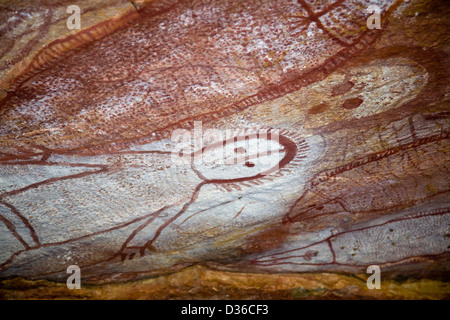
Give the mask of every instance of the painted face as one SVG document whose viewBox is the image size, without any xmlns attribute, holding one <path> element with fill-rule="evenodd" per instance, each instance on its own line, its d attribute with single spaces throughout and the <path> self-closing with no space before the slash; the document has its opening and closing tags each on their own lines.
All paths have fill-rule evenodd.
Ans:
<svg viewBox="0 0 450 320">
<path fill-rule="evenodd" d="M 199 150 L 193 154 L 193 167 L 204 180 L 215 182 L 236 182 L 254 179 L 273 173 L 277 171 L 291 160 L 296 152 L 296 146 L 292 141 L 281 135 L 271 133 L 263 132 L 237 136 L 210 144 Z"/>
</svg>

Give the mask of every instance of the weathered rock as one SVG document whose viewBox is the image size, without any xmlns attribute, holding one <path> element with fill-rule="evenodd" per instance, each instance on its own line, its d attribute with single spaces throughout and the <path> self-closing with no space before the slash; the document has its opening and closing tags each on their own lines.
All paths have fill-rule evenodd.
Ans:
<svg viewBox="0 0 450 320">
<path fill-rule="evenodd" d="M 199 266 L 194 266 L 173 274 L 145 280 L 86 287 L 82 286 L 81 290 L 68 290 L 65 284 L 56 283 L 43 280 L 34 281 L 18 279 L 5 280 L 1 282 L 0 298 L 5 299 L 116 299 L 264 299 L 404 299 L 449 299 L 449 283 L 427 279 L 417 280 L 405 280 L 399 281 L 387 280 L 383 281 L 383 290 L 368 290 L 365 280 L 366 275 L 345 275 L 333 273 L 279 274 L 260 274 L 227 272 L 210 270 Z"/>
<path fill-rule="evenodd" d="M 121 0 L 109 1 L 98 0 L 94 1 L 77 1 L 76 5 L 80 7 L 82 37 L 77 29 L 71 30 L 67 27 L 68 14 L 67 9 L 74 2 L 61 0 L 57 1 L 45 0 L 29 1 L 25 0 L 11 1 L 1 1 L 1 34 L 2 48 L 0 62 L 0 87 L 7 91 L 12 91 L 19 77 L 29 73 L 62 54 L 72 49 L 100 38 L 110 33 L 138 16 L 135 7 L 128 1 Z"/>
<path fill-rule="evenodd" d="M 443 279 L 448 277 L 450 218 L 448 198 L 449 180 L 449 105 L 448 6 L 442 1 L 335 1 L 269 1 L 155 1 L 132 8 L 120 2 L 111 5 L 118 9 L 94 22 L 102 21 L 67 37 L 64 31 L 36 39 L 47 44 L 44 50 L 24 54 L 0 82 L 8 90 L 0 106 L 0 208 L 2 248 L 0 252 L 0 277 L 65 281 L 68 265 L 80 265 L 84 282 L 94 284 L 134 280 L 171 273 L 196 264 L 204 264 L 216 270 L 247 272 L 250 280 L 258 277 L 253 272 L 290 273 L 294 283 L 298 273 L 327 272 L 363 274 L 369 265 L 380 265 L 384 279 L 401 277 Z M 311 286 L 296 298 L 315 296 L 332 297 L 334 289 L 351 298 L 371 293 L 327 285 L 323 292 Z M 368 5 L 376 4 L 381 8 L 382 29 L 367 29 Z M 28 41 L 15 29 L 16 35 L 1 41 Z M 434 299 L 446 296 L 436 289 Z M 177 137 L 189 138 L 183 146 Z M 398 298 L 412 298 L 398 291 Z"/>
</svg>

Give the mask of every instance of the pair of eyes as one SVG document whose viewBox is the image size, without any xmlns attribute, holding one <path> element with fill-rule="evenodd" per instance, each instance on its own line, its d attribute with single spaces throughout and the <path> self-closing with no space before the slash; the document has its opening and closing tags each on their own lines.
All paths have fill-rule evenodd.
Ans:
<svg viewBox="0 0 450 320">
<path fill-rule="evenodd" d="M 246 149 L 242 147 L 239 147 L 234 149 L 234 152 L 238 154 L 246 154 L 247 152 L 247 150 Z M 244 166 L 249 167 L 254 167 L 255 165 L 255 163 L 248 161 L 247 160 L 244 164 Z M 285 151 L 283 147 L 277 152 L 283 152 Z M 271 154 L 270 150 L 268 154 Z"/>
<path fill-rule="evenodd" d="M 247 153 L 247 151 L 246 149 L 242 147 L 239 147 L 234 149 L 234 152 L 238 154 L 243 154 Z M 255 165 L 255 163 L 248 161 L 247 160 L 244 164 L 244 166 L 249 167 L 254 167 Z M 185 154 L 181 151 L 179 153 L 180 158 L 181 157 Z"/>
<path fill-rule="evenodd" d="M 238 147 L 234 148 L 234 153 L 239 154 L 247 154 L 247 150 L 245 148 L 241 147 Z M 248 167 L 250 168 L 255 166 L 255 163 L 250 161 L 245 161 L 244 166 Z M 278 150 L 276 150 L 276 152 L 285 152 L 285 150 L 283 147 Z M 184 156 L 184 154 L 181 150 L 179 153 L 180 158 Z M 274 151 L 270 151 L 265 154 L 265 155 L 269 155 L 273 153 Z M 260 155 L 256 156 L 259 157 L 259 156 Z"/>
</svg>

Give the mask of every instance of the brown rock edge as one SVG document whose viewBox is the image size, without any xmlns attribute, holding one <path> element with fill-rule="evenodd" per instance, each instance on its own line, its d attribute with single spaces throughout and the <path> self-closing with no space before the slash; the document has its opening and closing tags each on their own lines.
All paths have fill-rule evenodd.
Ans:
<svg viewBox="0 0 450 320">
<path fill-rule="evenodd" d="M 292 274 L 273 274 L 241 273 L 217 271 L 201 266 L 194 266 L 172 274 L 139 281 L 103 285 L 97 286 L 81 284 L 81 290 L 69 290 L 64 283 L 57 283 L 44 280 L 32 281 L 16 278 L 0 282 L 0 299 L 95 299 L 176 299 L 180 300 L 191 299 L 303 299 L 311 300 L 326 299 L 450 299 L 450 283 L 427 279 L 417 280 L 409 279 L 405 281 L 395 280 L 381 280 L 381 290 L 373 289 L 368 289 L 366 283 L 368 275 L 363 274 L 351 275 L 328 273 Z"/>
</svg>

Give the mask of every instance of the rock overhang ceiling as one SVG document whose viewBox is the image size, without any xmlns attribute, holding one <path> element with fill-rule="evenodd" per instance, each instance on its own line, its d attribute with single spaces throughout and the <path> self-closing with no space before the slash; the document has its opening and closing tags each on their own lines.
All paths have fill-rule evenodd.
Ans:
<svg viewBox="0 0 450 320">
<path fill-rule="evenodd" d="M 448 177 L 448 80 L 447 5 L 438 1 L 338 1 L 156 1 L 145 3 L 110 2 L 106 8 L 100 0 L 84 10 L 80 20 L 87 22 L 83 30 L 68 32 L 65 27 L 65 3 L 32 5 L 26 2 L 5 6 L 2 40 L 5 44 L 1 62 L 3 95 L 0 110 L 0 207 L 2 247 L 0 276 L 65 281 L 69 264 L 81 266 L 83 282 L 98 284 L 168 274 L 199 263 L 223 271 L 282 273 L 327 272 L 364 273 L 369 265 L 378 265 L 386 277 L 447 277 L 449 237 Z M 368 6 L 378 5 L 382 29 L 367 29 Z M 30 34 L 26 23 L 37 26 Z M 221 161 L 226 154 L 233 162 Z"/>
</svg>

